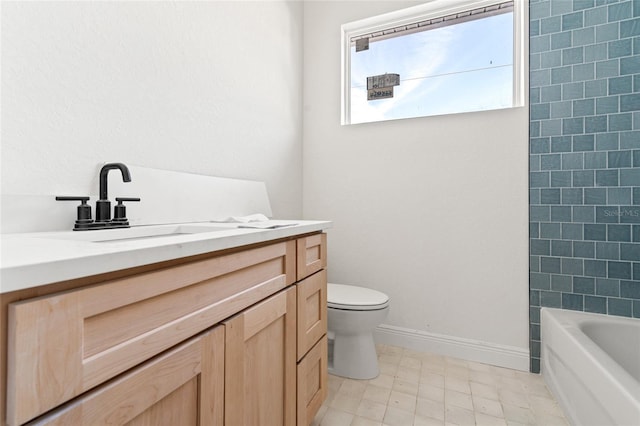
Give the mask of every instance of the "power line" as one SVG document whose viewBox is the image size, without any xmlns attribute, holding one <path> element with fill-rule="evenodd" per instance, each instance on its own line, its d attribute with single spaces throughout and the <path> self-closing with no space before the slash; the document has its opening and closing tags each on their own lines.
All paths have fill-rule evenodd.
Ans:
<svg viewBox="0 0 640 426">
<path fill-rule="evenodd" d="M 469 70 L 456 71 L 452 72 L 433 75 L 427 76 L 422 76 L 402 79 L 399 81 L 406 81 L 427 79 L 432 78 L 453 75 L 468 73 L 479 71 L 511 67 L 514 65 L 512 64 L 505 64 L 501 65 L 497 65 L 486 67 L 481 68 L 477 68 Z M 367 86 L 366 83 L 363 85 L 354 85 L 352 84 L 351 88 L 364 88 Z"/>
</svg>

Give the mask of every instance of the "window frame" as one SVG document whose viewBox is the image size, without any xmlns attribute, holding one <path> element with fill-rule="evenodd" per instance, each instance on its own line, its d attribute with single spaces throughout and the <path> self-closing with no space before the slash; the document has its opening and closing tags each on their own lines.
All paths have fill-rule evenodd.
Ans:
<svg viewBox="0 0 640 426">
<path fill-rule="evenodd" d="M 379 31 L 420 21 L 437 18 L 497 4 L 504 3 L 506 0 L 459 0 L 453 3 L 449 0 L 436 0 L 424 4 L 379 15 L 344 24 L 341 27 L 341 125 L 351 125 L 351 42 L 352 38 Z M 527 9 L 525 0 L 513 0 L 513 96 L 511 108 L 525 106 L 526 94 L 525 86 L 526 80 L 525 72 L 527 64 L 526 35 Z"/>
</svg>

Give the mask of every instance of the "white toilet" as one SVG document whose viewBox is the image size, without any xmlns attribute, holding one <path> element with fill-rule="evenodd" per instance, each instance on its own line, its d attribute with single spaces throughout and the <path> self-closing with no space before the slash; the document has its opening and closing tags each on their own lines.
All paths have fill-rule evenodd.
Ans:
<svg viewBox="0 0 640 426">
<path fill-rule="evenodd" d="M 373 379 L 379 374 L 377 355 L 373 338 L 373 331 L 387 316 L 389 309 L 389 297 L 385 294 L 375 290 L 362 287 L 329 283 L 327 293 L 328 317 L 329 358 L 328 369 L 330 374 L 356 379 Z"/>
</svg>

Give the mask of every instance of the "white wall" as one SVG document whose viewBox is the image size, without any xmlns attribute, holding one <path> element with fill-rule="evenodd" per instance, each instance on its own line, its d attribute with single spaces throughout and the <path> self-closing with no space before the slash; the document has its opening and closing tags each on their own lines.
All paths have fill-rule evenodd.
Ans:
<svg viewBox="0 0 640 426">
<path fill-rule="evenodd" d="M 298 2 L 105 2 L 2 2 L 2 127 L 1 194 L 97 194 L 99 165 L 107 161 L 210 175 L 266 181 L 275 217 L 290 218 L 301 217 L 301 164 L 302 4 Z"/>
<path fill-rule="evenodd" d="M 399 329 L 488 344 L 527 349 L 527 108 L 340 127 L 340 24 L 411 5 L 416 1 L 294 2 L 2 2 L 1 194 L 95 194 L 100 163 L 115 161 L 156 168 L 266 181 L 275 217 L 304 217 L 334 220 L 330 235 L 330 280 L 381 289 L 393 298 L 388 324 Z"/>
<path fill-rule="evenodd" d="M 456 355 L 492 362 L 491 358 L 479 356 L 477 351 L 487 346 L 498 351 L 505 349 L 517 359 L 504 361 L 494 357 L 493 362 L 528 369 L 528 254 L 527 157 L 528 109 L 524 108 L 346 126 L 340 126 L 340 24 L 409 6 L 417 2 L 323 1 L 306 3 L 304 13 L 304 96 L 303 205 L 305 217 L 334 220 L 329 236 L 329 281 L 366 286 L 386 292 L 392 299 L 391 311 L 386 324 L 408 338 L 407 342 L 423 339 L 428 347 L 436 337 L 474 347 L 471 354 L 456 351 Z"/>
</svg>

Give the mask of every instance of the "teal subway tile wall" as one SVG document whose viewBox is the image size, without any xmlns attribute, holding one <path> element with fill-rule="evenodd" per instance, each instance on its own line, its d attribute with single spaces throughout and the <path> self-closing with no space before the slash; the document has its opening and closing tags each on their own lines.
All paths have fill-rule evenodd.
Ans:
<svg viewBox="0 0 640 426">
<path fill-rule="evenodd" d="M 530 7 L 530 281 L 530 328 L 531 372 L 540 372 L 540 307 L 550 307 L 640 318 L 640 0 L 530 0 Z"/>
</svg>

